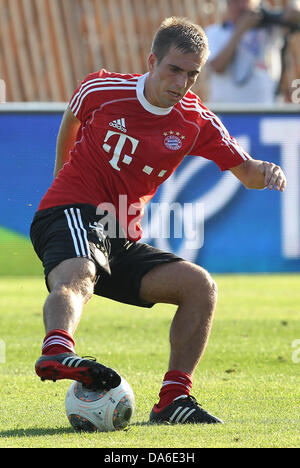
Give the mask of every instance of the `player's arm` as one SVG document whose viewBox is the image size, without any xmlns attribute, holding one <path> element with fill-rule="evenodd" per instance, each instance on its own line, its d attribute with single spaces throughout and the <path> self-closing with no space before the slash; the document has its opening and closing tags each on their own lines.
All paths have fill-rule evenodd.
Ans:
<svg viewBox="0 0 300 468">
<path fill-rule="evenodd" d="M 209 66 L 213 69 L 215 73 L 224 73 L 228 66 L 232 61 L 242 37 L 249 29 L 256 27 L 259 22 L 261 18 L 261 14 L 253 11 L 248 11 L 243 14 L 239 19 L 236 24 L 235 28 L 231 37 L 222 49 L 214 58 L 209 61 Z"/>
<path fill-rule="evenodd" d="M 282 191 L 283 192 L 286 186 L 286 178 L 281 168 L 273 163 L 269 162 L 252 159 L 250 159 L 235 167 L 230 169 L 233 174 L 242 182 L 244 186 L 250 189 L 262 189 L 266 187 L 271 190 L 273 189 Z"/>
<path fill-rule="evenodd" d="M 68 160 L 70 156 L 70 151 L 74 146 L 78 130 L 81 124 L 80 120 L 77 119 L 69 107 L 68 107 L 65 112 L 63 116 L 57 140 L 56 149 L 56 157 L 54 173 L 54 177 L 56 177 L 63 166 Z"/>
</svg>

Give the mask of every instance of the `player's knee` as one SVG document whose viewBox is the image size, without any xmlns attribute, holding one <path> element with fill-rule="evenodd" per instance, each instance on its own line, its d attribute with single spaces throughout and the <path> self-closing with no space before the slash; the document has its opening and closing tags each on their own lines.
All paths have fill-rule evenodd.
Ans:
<svg viewBox="0 0 300 468">
<path fill-rule="evenodd" d="M 192 278 L 190 278 L 189 285 L 186 289 L 186 297 L 200 303 L 206 306 L 205 309 L 209 312 L 214 310 L 217 300 L 218 293 L 218 289 L 217 285 L 215 281 L 209 273 L 204 269 L 193 264 L 192 269 Z"/>
<path fill-rule="evenodd" d="M 91 298 L 93 294 L 94 288 L 94 282 L 92 278 L 90 277 L 85 277 L 76 283 L 76 285 L 74 289 L 74 293 L 77 295 L 81 294 L 80 295 L 85 303 L 89 301 Z"/>
<path fill-rule="evenodd" d="M 208 281 L 208 289 L 207 287 L 209 297 L 212 303 L 212 304 L 216 304 L 218 295 L 218 287 L 216 282 L 208 273 L 207 283 Z"/>
<path fill-rule="evenodd" d="M 69 286 L 72 290 L 74 294 L 81 296 L 84 302 L 86 302 L 92 297 L 94 289 L 95 273 L 94 265 L 89 262 L 84 265 L 85 266 L 79 269 L 75 277 Z"/>
<path fill-rule="evenodd" d="M 73 269 L 69 272 L 64 272 L 64 274 L 57 277 L 57 278 L 51 289 L 51 294 L 55 295 L 54 294 L 62 296 L 71 296 L 79 298 L 84 302 L 87 302 L 92 296 L 94 291 L 95 271 L 95 267 L 93 263 L 89 261 L 86 262 L 82 262 L 76 264 Z"/>
<path fill-rule="evenodd" d="M 51 292 L 51 296 L 56 296 L 68 298 L 73 301 L 74 300 L 79 300 L 85 303 L 89 301 L 93 294 L 93 282 L 89 279 L 85 278 L 78 280 L 74 280 L 70 282 L 58 282 L 55 286 Z"/>
<path fill-rule="evenodd" d="M 217 285 L 213 278 L 211 276 L 207 271 L 203 270 L 201 276 L 199 283 L 199 288 L 200 294 L 202 298 L 201 300 L 207 304 L 206 310 L 209 312 L 213 312 L 214 309 L 217 301 L 218 290 Z"/>
</svg>

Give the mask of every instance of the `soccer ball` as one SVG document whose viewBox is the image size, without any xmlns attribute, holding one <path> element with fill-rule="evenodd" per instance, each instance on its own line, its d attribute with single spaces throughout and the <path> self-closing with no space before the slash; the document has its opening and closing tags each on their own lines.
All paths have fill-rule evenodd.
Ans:
<svg viewBox="0 0 300 468">
<path fill-rule="evenodd" d="M 69 388 L 66 395 L 65 403 L 66 413 L 70 423 L 77 432 L 93 432 L 97 431 L 102 432 L 116 431 L 125 429 L 128 425 L 134 412 L 135 404 L 134 394 L 128 382 L 122 377 L 121 382 L 119 386 L 108 391 L 104 390 L 95 391 L 88 389 L 78 382 L 74 381 Z"/>
</svg>

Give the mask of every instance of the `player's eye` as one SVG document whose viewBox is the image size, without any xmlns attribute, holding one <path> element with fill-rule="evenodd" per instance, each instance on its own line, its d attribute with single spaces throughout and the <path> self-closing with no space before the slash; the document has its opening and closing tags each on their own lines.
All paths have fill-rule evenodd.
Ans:
<svg viewBox="0 0 300 468">
<path fill-rule="evenodd" d="M 197 78 L 198 74 L 198 73 L 197 71 L 193 71 L 188 73 L 188 77 L 191 79 L 193 79 Z"/>
<path fill-rule="evenodd" d="M 181 69 L 175 66 L 172 66 L 170 67 L 172 72 L 176 73 L 181 71 Z"/>
</svg>

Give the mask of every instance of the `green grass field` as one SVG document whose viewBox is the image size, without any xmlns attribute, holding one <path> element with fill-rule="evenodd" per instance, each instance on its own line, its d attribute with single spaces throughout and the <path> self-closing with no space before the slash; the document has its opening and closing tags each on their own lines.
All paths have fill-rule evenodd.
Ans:
<svg viewBox="0 0 300 468">
<path fill-rule="evenodd" d="M 33 251 L 32 245 L 29 239 L 13 231 L 0 227 L 0 277 L 4 275 L 10 276 L 15 275 L 17 276 L 22 275 L 28 275 L 32 276 L 40 275 L 42 271 L 41 263 Z"/>
<path fill-rule="evenodd" d="M 41 382 L 34 372 L 34 362 L 39 355 L 43 336 L 42 307 L 46 294 L 43 278 L 35 277 L 0 277 L 0 338 L 5 345 L 5 362 L 0 363 L 0 447 L 49 447 L 142 448 L 261 447 L 300 447 L 300 415 L 299 411 L 300 391 L 300 366 L 292 358 L 292 342 L 300 337 L 299 305 L 300 301 L 299 275 L 251 276 L 216 276 L 219 287 L 219 302 L 211 338 L 205 354 L 196 373 L 192 392 L 204 408 L 226 421 L 224 425 L 212 426 L 151 426 L 146 423 L 152 406 L 156 401 L 162 378 L 166 369 L 169 349 L 168 339 L 169 325 L 175 310 L 173 306 L 159 305 L 150 310 L 137 308 L 94 297 L 87 307 L 76 335 L 77 350 L 79 354 L 96 356 L 99 361 L 114 367 L 130 382 L 136 396 L 136 411 L 129 430 L 115 433 L 75 434 L 64 413 L 64 397 L 70 382 Z"/>
</svg>

